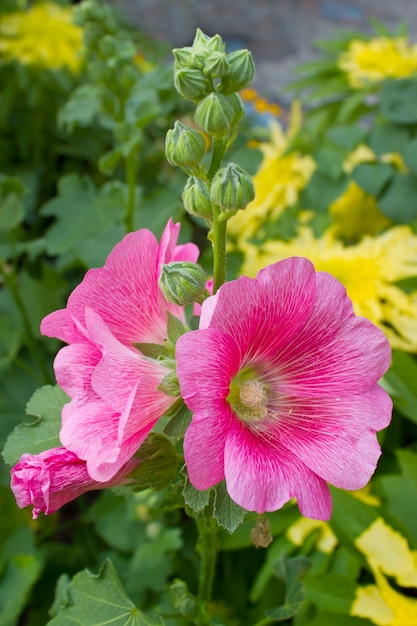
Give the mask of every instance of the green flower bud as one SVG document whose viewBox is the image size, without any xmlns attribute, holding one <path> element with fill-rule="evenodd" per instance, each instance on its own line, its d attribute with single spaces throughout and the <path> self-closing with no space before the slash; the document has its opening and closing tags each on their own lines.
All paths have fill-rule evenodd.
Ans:
<svg viewBox="0 0 417 626">
<path fill-rule="evenodd" d="M 172 165 L 176 165 L 182 167 L 192 167 L 198 165 L 206 152 L 206 145 L 204 137 L 200 132 L 185 125 L 176 120 L 174 127 L 167 132 L 165 148 L 167 161 Z"/>
<path fill-rule="evenodd" d="M 210 136 L 219 137 L 226 135 L 231 127 L 235 114 L 233 109 L 226 97 L 221 94 L 215 93 L 211 93 L 198 103 L 195 115 L 195 120 Z"/>
<path fill-rule="evenodd" d="M 179 94 L 188 100 L 195 100 L 199 99 L 209 92 L 211 88 L 208 80 L 204 75 L 200 69 L 183 68 L 174 72 L 174 85 Z"/>
<path fill-rule="evenodd" d="M 196 49 L 198 50 L 193 50 L 193 52 L 191 56 L 191 67 L 197 68 L 198 69 L 203 70 L 205 64 L 206 56 L 207 58 L 207 53 L 205 50 L 201 49 Z"/>
<path fill-rule="evenodd" d="M 210 37 L 204 34 L 201 29 L 197 28 L 195 37 L 192 46 L 194 50 L 203 50 L 208 53 L 216 51 L 223 53 L 225 52 L 225 45 L 220 35 L 216 34 L 214 37 Z"/>
<path fill-rule="evenodd" d="M 221 87 L 222 93 L 227 94 L 239 91 L 248 86 L 253 79 L 255 68 L 252 56 L 248 50 L 244 49 L 229 53 L 226 58 L 229 64 L 229 74 L 222 80 Z"/>
<path fill-rule="evenodd" d="M 237 211 L 245 208 L 249 202 L 253 201 L 255 194 L 252 179 L 241 167 L 233 163 L 229 163 L 226 167 L 219 170 L 214 177 L 211 186 L 211 201 L 222 209 L 220 217 L 223 219 L 227 219 L 233 216 Z"/>
<path fill-rule="evenodd" d="M 105 35 L 100 41 L 98 47 L 100 55 L 104 58 L 108 58 L 113 56 L 117 53 L 117 48 L 116 41 L 114 37 L 110 35 Z"/>
<path fill-rule="evenodd" d="M 174 69 L 180 69 L 192 67 L 191 62 L 191 56 L 193 51 L 191 47 L 185 47 L 177 49 L 173 49 L 173 54 L 175 59 L 174 64 Z"/>
<path fill-rule="evenodd" d="M 238 93 L 233 93 L 227 97 L 227 102 L 230 104 L 234 111 L 234 118 L 232 122 L 232 126 L 237 126 L 245 115 L 246 111 L 242 100 Z"/>
<path fill-rule="evenodd" d="M 229 69 L 229 65 L 226 59 L 226 55 L 220 52 L 214 51 L 209 54 L 205 61 L 203 73 L 213 79 L 222 77 L 228 73 Z"/>
<path fill-rule="evenodd" d="M 189 214 L 206 219 L 212 218 L 212 208 L 210 198 L 210 194 L 208 186 L 204 181 L 196 177 L 189 177 L 184 189 L 182 196 L 183 203 L 186 210 Z"/>
<path fill-rule="evenodd" d="M 196 264 L 186 261 L 180 262 L 172 262 L 162 266 L 161 274 L 159 280 L 159 286 L 164 296 L 169 301 L 182 307 L 197 301 L 200 302 L 204 297 L 206 289 L 206 275 L 202 267 Z"/>
</svg>

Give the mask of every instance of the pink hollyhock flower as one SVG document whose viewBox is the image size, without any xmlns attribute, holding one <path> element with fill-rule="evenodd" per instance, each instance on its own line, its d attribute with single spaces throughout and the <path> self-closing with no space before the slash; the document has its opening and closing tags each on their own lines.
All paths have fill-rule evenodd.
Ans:
<svg viewBox="0 0 417 626">
<path fill-rule="evenodd" d="M 129 483 L 127 476 L 137 467 L 139 460 L 132 458 L 116 473 L 110 481 L 104 482 L 94 481 L 88 474 L 85 461 L 80 460 L 73 452 L 58 447 L 42 452 L 37 455 L 23 454 L 20 460 L 11 470 L 11 487 L 19 507 L 23 508 L 33 505 L 33 518 L 36 519 L 41 511 L 47 514 L 52 514 L 64 505 L 84 493 L 92 491 Z"/>
<path fill-rule="evenodd" d="M 180 226 L 169 220 L 159 244 L 152 233 L 145 229 L 129 234 L 112 250 L 103 268 L 88 270 L 81 284 L 70 295 L 66 308 L 52 313 L 42 320 L 41 332 L 48 336 L 56 337 L 70 344 L 59 351 L 54 363 L 57 382 L 72 400 L 63 407 L 60 439 L 65 447 L 87 463 L 87 471 L 94 480 L 106 482 L 112 479 L 137 450 L 156 422 L 176 400 L 156 388 L 170 370 L 162 362 L 145 357 L 136 346 L 140 343 L 163 344 L 167 338 L 167 311 L 184 321 L 184 309 L 166 301 L 157 285 L 162 265 L 174 261 L 197 261 L 198 249 L 194 244 L 176 245 Z"/>
<path fill-rule="evenodd" d="M 389 424 L 392 406 L 390 397 L 376 384 L 390 363 L 390 348 L 382 332 L 366 319 L 355 316 L 344 287 L 331 275 L 315 272 L 313 265 L 304 258 L 291 258 L 265 268 L 253 279 L 243 277 L 222 286 L 218 293 L 203 302 L 200 329 L 185 334 L 177 341 L 177 369 L 183 398 L 194 415 L 184 441 L 185 458 L 191 483 L 198 489 L 205 490 L 225 479 L 230 498 L 243 507 L 259 513 L 276 510 L 295 496 L 302 514 L 317 519 L 329 519 L 331 512 L 331 498 L 327 482 L 341 488 L 354 490 L 364 486 L 374 472 L 380 451 L 375 433 Z"/>
</svg>

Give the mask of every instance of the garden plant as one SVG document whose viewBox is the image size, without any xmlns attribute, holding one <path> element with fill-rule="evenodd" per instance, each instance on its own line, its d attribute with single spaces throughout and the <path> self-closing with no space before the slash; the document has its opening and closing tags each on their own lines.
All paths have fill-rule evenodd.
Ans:
<svg viewBox="0 0 417 626">
<path fill-rule="evenodd" d="M 9 1 L 0 8 L 0 335 L 2 464 L 0 478 L 0 623 L 5 626 L 130 625 L 265 626 L 279 621 L 297 626 L 414 626 L 417 622 L 417 436 L 417 108 L 417 47 L 409 43 L 405 31 L 393 36 L 375 22 L 375 36 L 344 32 L 338 40 L 318 42 L 324 57 L 300 69 L 305 75 L 290 88 L 297 93 L 286 130 L 278 120 L 279 107 L 258 96 L 250 86 L 255 69 L 249 50 L 229 51 L 220 35 L 208 36 L 198 29 L 192 45 L 173 50 L 173 64 L 164 60 L 159 47 L 129 26 L 105 3 L 83 0 L 75 9 L 64 3 Z M 268 126 L 259 127 L 259 116 L 267 114 Z"/>
</svg>

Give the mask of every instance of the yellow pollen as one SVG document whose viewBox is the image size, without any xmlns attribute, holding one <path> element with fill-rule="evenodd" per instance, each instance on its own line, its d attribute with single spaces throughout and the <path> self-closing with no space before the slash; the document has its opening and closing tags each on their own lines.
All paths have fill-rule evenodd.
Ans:
<svg viewBox="0 0 417 626">
<path fill-rule="evenodd" d="M 257 380 L 250 380 L 243 383 L 240 388 L 239 395 L 241 403 L 246 407 L 251 408 L 257 408 L 266 407 L 268 400 L 265 389 L 265 387 L 262 383 Z"/>
</svg>

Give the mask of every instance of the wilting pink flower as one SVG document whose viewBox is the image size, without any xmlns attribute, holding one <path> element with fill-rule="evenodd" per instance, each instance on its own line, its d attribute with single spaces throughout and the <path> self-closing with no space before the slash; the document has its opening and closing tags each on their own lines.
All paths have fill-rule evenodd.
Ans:
<svg viewBox="0 0 417 626">
<path fill-rule="evenodd" d="M 111 252 L 103 268 L 88 270 L 82 282 L 70 295 L 66 308 L 50 314 L 42 321 L 41 332 L 46 335 L 56 337 L 70 344 L 60 350 L 54 363 L 57 382 L 72 399 L 63 409 L 60 438 L 64 446 L 86 462 L 88 472 L 94 480 L 106 482 L 111 479 L 134 454 L 156 422 L 176 400 L 156 388 L 170 370 L 159 361 L 146 358 L 136 347 L 138 343 L 163 344 L 167 337 L 167 311 L 184 321 L 184 309 L 166 301 L 159 289 L 158 282 L 162 264 L 182 260 L 196 262 L 199 250 L 194 244 L 176 245 L 180 226 L 169 220 L 159 244 L 150 230 L 143 229 L 127 235 Z"/>
<path fill-rule="evenodd" d="M 57 448 L 47 450 L 37 455 L 23 454 L 20 460 L 11 470 L 11 487 L 19 507 L 23 508 L 33 505 L 33 518 L 36 519 L 41 511 L 47 514 L 51 514 L 55 512 L 65 504 L 86 492 L 129 483 L 127 476 L 137 467 L 139 460 L 132 458 L 116 473 L 110 481 L 104 482 L 94 481 L 88 474 L 85 461 L 80 460 L 75 454 L 63 448 Z"/>
<path fill-rule="evenodd" d="M 325 273 L 317 273 L 307 259 L 291 258 L 265 268 L 253 279 L 243 277 L 222 286 L 217 294 L 203 302 L 200 329 L 184 334 L 177 342 L 177 369 L 182 395 L 193 414 L 192 422 L 186 433 L 184 445 L 186 462 L 191 483 L 199 490 L 208 489 L 224 479 L 231 498 L 241 506 L 259 513 L 276 510 L 293 497 L 297 498 L 300 510 L 307 518 L 328 519 L 331 514 L 331 497 L 326 482 L 345 489 L 358 489 L 366 484 L 374 471 L 381 451 L 374 433 L 388 425 L 392 407 L 390 397 L 376 384 L 390 363 L 390 348 L 382 332 L 366 319 L 355 316 L 344 288 L 336 279 Z"/>
</svg>

